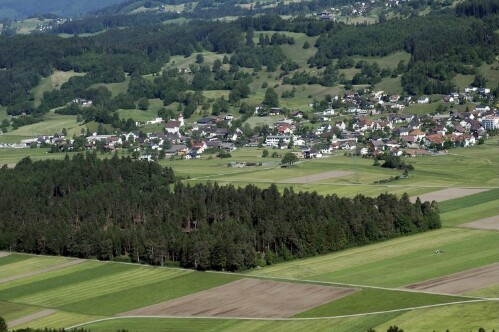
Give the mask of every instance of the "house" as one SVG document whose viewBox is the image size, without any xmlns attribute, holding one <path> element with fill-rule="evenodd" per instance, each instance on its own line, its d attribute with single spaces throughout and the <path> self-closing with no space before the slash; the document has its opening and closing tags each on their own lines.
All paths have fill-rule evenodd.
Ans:
<svg viewBox="0 0 499 332">
<path fill-rule="evenodd" d="M 219 148 L 230 152 L 236 150 L 236 147 L 234 143 L 221 143 L 220 145 L 219 143 Z"/>
<path fill-rule="evenodd" d="M 206 142 L 202 140 L 200 141 L 195 141 L 191 140 L 191 147 L 192 149 L 198 151 L 196 152 L 200 154 L 203 153 L 206 148 L 208 147 Z"/>
<path fill-rule="evenodd" d="M 291 140 L 291 136 L 289 135 L 268 135 L 265 141 L 265 145 L 268 146 L 274 147 L 278 147 L 280 142 L 287 145 Z"/>
<path fill-rule="evenodd" d="M 427 97 L 422 97 L 418 99 L 417 102 L 419 104 L 428 104 L 429 102 L 429 98 Z"/>
<path fill-rule="evenodd" d="M 298 112 L 292 113 L 292 117 L 300 119 L 304 117 L 304 113 L 300 111 L 296 111 Z"/>
<path fill-rule="evenodd" d="M 491 130 L 498 129 L 499 127 L 499 116 L 487 116 L 483 118 L 482 119 L 481 123 L 483 128 L 486 130 Z"/>
<path fill-rule="evenodd" d="M 419 140 L 423 138 L 426 134 L 420 130 L 418 129 L 416 129 L 412 131 L 409 134 L 409 135 L 414 137 L 417 140 Z"/>
<path fill-rule="evenodd" d="M 282 109 L 280 108 L 275 107 L 270 109 L 269 114 L 270 116 L 274 116 L 278 115 L 282 113 Z"/>
<path fill-rule="evenodd" d="M 165 128 L 166 132 L 171 133 L 179 133 L 179 132 L 181 125 L 181 121 L 169 120 L 166 125 Z"/>
<path fill-rule="evenodd" d="M 159 118 L 156 118 L 152 120 L 146 121 L 146 124 L 158 124 L 163 122 L 163 120 L 160 116 Z"/>
</svg>

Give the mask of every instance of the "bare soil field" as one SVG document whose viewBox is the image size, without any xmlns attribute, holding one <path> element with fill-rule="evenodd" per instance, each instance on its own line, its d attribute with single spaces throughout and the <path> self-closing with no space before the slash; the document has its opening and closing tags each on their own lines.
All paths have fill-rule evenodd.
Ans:
<svg viewBox="0 0 499 332">
<path fill-rule="evenodd" d="M 327 179 L 336 178 L 345 176 L 353 174 L 353 172 L 349 171 L 329 171 L 331 172 L 327 172 L 315 174 L 299 177 L 278 181 L 281 183 L 294 183 L 301 184 L 319 181 Z"/>
<path fill-rule="evenodd" d="M 41 269 L 34 271 L 26 273 L 24 273 L 12 276 L 6 278 L 0 279 L 0 284 L 3 283 L 9 282 L 15 280 L 24 278 L 44 273 L 64 268 L 84 262 L 84 260 L 76 259 L 60 264 L 48 267 L 48 268 Z"/>
<path fill-rule="evenodd" d="M 491 230 L 495 230 L 499 231 L 499 215 L 493 217 L 487 218 L 472 222 L 461 225 L 461 227 L 464 227 L 478 229 Z"/>
<path fill-rule="evenodd" d="M 9 327 L 12 327 L 28 323 L 34 320 L 48 316 L 56 312 L 57 312 L 57 310 L 51 309 L 46 309 L 35 313 L 18 319 L 13 321 L 8 322 Z"/>
<path fill-rule="evenodd" d="M 466 196 L 482 192 L 489 190 L 484 188 L 449 188 L 440 190 L 421 195 L 419 197 L 422 202 L 426 201 L 430 201 L 430 202 L 434 200 L 438 202 Z M 417 197 L 411 197 L 411 202 L 415 202 Z"/>
<path fill-rule="evenodd" d="M 169 301 L 123 313 L 121 316 L 195 316 L 267 318 L 288 317 L 315 307 L 346 296 L 353 293 L 356 289 L 303 284 L 298 284 L 263 280 L 253 279 L 243 279 L 225 285 Z"/>
<path fill-rule="evenodd" d="M 497 284 L 499 283 L 499 263 L 494 264 L 474 269 L 423 282 L 407 286 L 405 288 L 430 292 L 449 294 L 459 294 L 478 289 Z"/>
</svg>

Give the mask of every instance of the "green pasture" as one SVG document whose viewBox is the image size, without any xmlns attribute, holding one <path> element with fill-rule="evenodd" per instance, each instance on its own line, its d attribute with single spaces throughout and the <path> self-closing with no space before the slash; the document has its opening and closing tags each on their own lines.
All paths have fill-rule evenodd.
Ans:
<svg viewBox="0 0 499 332">
<path fill-rule="evenodd" d="M 404 91 L 403 90 L 401 83 L 401 77 L 396 77 L 394 78 L 390 77 L 386 77 L 381 80 L 381 82 L 375 85 L 375 89 L 379 91 L 385 91 L 386 93 L 393 94 L 400 94 Z"/>
<path fill-rule="evenodd" d="M 46 325 L 56 327 L 62 327 L 67 325 L 61 323 L 57 317 L 71 313 L 69 319 L 74 320 L 76 314 L 77 321 L 89 315 L 101 316 L 106 315 L 112 315 L 190 294 L 221 285 L 239 279 L 240 277 L 228 274 L 212 274 L 180 269 L 173 269 L 107 262 L 85 261 L 76 265 L 23 278 L 0 284 L 0 300 L 12 304 L 14 309 L 6 310 L 0 301 L 0 315 L 23 316 L 26 311 L 33 311 L 25 306 L 58 309 L 67 313 L 60 312 L 40 319 L 35 322 L 36 326 L 41 326 L 55 317 L 60 324 Z M 64 258 L 33 256 L 13 254 L 0 259 L 0 263 L 10 259 L 11 264 L 3 264 L 0 273 L 0 278 L 7 277 L 37 270 L 68 260 Z M 28 257 L 23 260 L 14 262 L 12 256 Z"/>
<path fill-rule="evenodd" d="M 90 86 L 90 88 L 97 88 L 102 86 L 107 88 L 111 93 L 113 98 L 114 97 L 120 93 L 126 93 L 128 89 L 128 87 L 130 80 L 130 76 L 127 76 L 123 82 L 113 83 L 97 83 Z"/>
<path fill-rule="evenodd" d="M 405 330 L 410 331 L 477 331 L 481 327 L 487 331 L 491 331 L 499 326 L 499 302 L 486 302 L 459 304 L 455 305 L 415 310 L 403 314 L 385 322 L 376 327 L 376 331 L 386 331 L 391 326 L 396 325 Z"/>
<path fill-rule="evenodd" d="M 38 106 L 41 102 L 44 92 L 48 92 L 60 88 L 62 84 L 68 82 L 71 77 L 76 76 L 82 76 L 86 74 L 82 73 L 79 73 L 72 71 L 56 71 L 51 75 L 42 79 L 38 85 L 38 86 L 33 89 L 33 93 L 35 100 L 35 106 Z"/>
<path fill-rule="evenodd" d="M 497 285 L 490 286 L 483 288 L 471 291 L 466 293 L 466 295 L 488 298 L 499 298 L 499 284 L 495 284 Z"/>
<path fill-rule="evenodd" d="M 363 289 L 350 295 L 317 307 L 294 316 L 302 318 L 311 317 L 327 317 L 377 312 L 417 307 L 436 304 L 462 301 L 467 299 L 461 297 L 408 292 L 392 290 L 374 289 Z"/>
<path fill-rule="evenodd" d="M 439 209 L 442 221 L 445 226 L 456 226 L 461 224 L 499 215 L 499 189 L 494 189 L 472 195 L 467 196 L 446 201 L 439 203 Z"/>
<path fill-rule="evenodd" d="M 499 62 L 496 57 L 496 62 L 489 65 L 490 64 L 484 64 L 479 68 L 479 72 L 484 76 L 487 82 L 486 83 L 486 87 L 493 89 L 495 89 L 499 83 Z"/>
<path fill-rule="evenodd" d="M 158 318 L 154 319 L 142 318 L 122 318 L 85 325 L 84 327 L 96 332 L 114 332 L 118 329 L 125 328 L 131 331 L 146 331 L 150 332 L 177 331 L 272 331 L 295 331 L 299 332 L 306 331 L 323 331 L 332 329 L 336 332 L 365 331 L 370 328 L 378 325 L 397 316 L 397 313 L 389 313 L 380 315 L 350 318 L 326 319 L 298 321 L 230 320 L 216 319 L 164 319 Z"/>
<path fill-rule="evenodd" d="M 54 313 L 45 317 L 28 322 L 28 323 L 15 326 L 16 329 L 31 328 L 36 328 L 43 329 L 47 327 L 56 328 L 73 326 L 74 325 L 103 318 L 103 316 L 92 316 L 76 313 L 70 312 L 58 311 Z"/>
<path fill-rule="evenodd" d="M 441 214 L 441 220 L 445 226 L 455 226 L 499 215 L 499 199 L 495 200 L 473 206 L 455 210 L 454 211 L 446 212 Z"/>
<path fill-rule="evenodd" d="M 0 301 L 0 316 L 4 318 L 7 321 L 11 321 L 34 313 L 41 310 L 40 308 L 36 307 L 18 304 L 7 302 Z"/>
<path fill-rule="evenodd" d="M 22 159 L 29 156 L 33 160 L 59 159 L 65 158 L 65 154 L 59 153 L 55 154 L 51 153 L 48 153 L 48 149 L 41 149 L 0 149 L 0 164 L 15 164 Z M 70 156 L 73 154 L 69 154 Z"/>
<path fill-rule="evenodd" d="M 118 114 L 121 118 L 126 119 L 131 118 L 137 121 L 145 122 L 154 119 L 158 117 L 158 110 L 163 107 L 163 102 L 159 99 L 149 99 L 150 105 L 148 109 L 144 111 L 139 109 L 125 110 L 122 109 L 118 110 Z"/>
<path fill-rule="evenodd" d="M 395 239 L 351 249 L 327 255 L 278 264 L 249 272 L 250 275 L 301 279 L 302 280 L 315 280 L 339 283 L 391 287 L 398 287 L 497 262 L 499 258 L 497 247 L 499 243 L 499 233 L 464 229 L 448 228 Z M 442 255 L 433 254 L 436 249 L 443 251 Z"/>
<path fill-rule="evenodd" d="M 34 256 L 29 258 L 4 264 L 2 264 L 2 268 L 0 270 L 0 279 L 7 278 L 22 274 L 31 272 L 65 263 L 70 261 L 70 258 L 58 257 L 38 256 Z M 5 259 L 6 261 L 13 259 L 7 256 L 0 258 L 0 262 Z"/>
<path fill-rule="evenodd" d="M 76 122 L 76 116 L 70 115 L 61 115 L 51 112 L 44 116 L 44 121 L 21 127 L 10 131 L 0 136 L 0 142 L 11 143 L 17 142 L 18 143 L 23 139 L 34 138 L 40 135 L 52 135 L 61 131 L 66 128 L 70 137 L 74 134 L 80 135 L 83 126 Z"/>
</svg>

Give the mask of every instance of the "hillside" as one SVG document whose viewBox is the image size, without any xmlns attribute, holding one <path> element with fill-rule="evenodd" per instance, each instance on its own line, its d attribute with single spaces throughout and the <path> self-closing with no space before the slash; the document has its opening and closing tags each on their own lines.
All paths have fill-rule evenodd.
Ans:
<svg viewBox="0 0 499 332">
<path fill-rule="evenodd" d="M 84 1 L 74 0 L 53 0 L 49 1 L 27 0 L 0 0 L 0 18 L 17 19 L 22 19 L 37 14 L 42 14 L 51 13 L 63 17 L 79 16 L 94 10 L 99 9 L 122 2 L 125 0 L 88 0 Z"/>
</svg>

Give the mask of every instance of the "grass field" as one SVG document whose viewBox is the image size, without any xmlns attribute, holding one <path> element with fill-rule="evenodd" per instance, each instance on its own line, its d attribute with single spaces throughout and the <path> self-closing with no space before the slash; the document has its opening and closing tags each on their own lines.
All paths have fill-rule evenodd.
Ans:
<svg viewBox="0 0 499 332">
<path fill-rule="evenodd" d="M 38 86 L 33 89 L 33 93 L 35 100 L 35 106 L 38 106 L 40 104 L 43 97 L 43 93 L 51 91 L 55 89 L 60 89 L 61 85 L 67 82 L 71 77 L 76 76 L 81 76 L 85 73 L 77 73 L 73 71 L 66 71 L 68 72 L 60 71 L 56 71 L 51 75 L 41 80 Z"/>
<path fill-rule="evenodd" d="M 493 263 L 499 261 L 499 253 L 497 249 L 499 242 L 499 233 L 495 232 L 448 228 L 396 239 L 327 255 L 284 263 L 249 272 L 252 275 L 263 276 L 282 277 L 333 282 L 345 284 L 357 284 L 390 287 L 397 287 Z M 441 249 L 446 254 L 440 255 L 434 255 L 434 249 Z M 395 271 L 387 274 L 386 271 Z"/>
<path fill-rule="evenodd" d="M 0 136 L 0 143 L 18 143 L 23 139 L 33 138 L 40 135 L 53 135 L 60 132 L 66 127 L 69 138 L 74 134 L 79 135 L 83 126 L 76 122 L 76 116 L 68 115 L 61 115 L 51 112 L 44 116 L 45 121 L 21 127 L 15 130 L 12 130 Z"/>
</svg>

